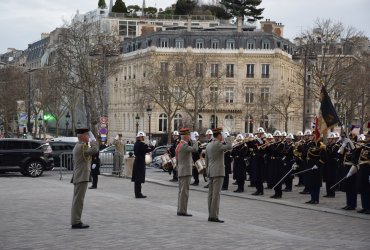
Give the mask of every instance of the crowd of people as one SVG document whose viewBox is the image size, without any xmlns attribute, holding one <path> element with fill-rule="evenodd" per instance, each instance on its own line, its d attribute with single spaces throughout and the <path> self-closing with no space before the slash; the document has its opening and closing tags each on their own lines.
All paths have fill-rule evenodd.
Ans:
<svg viewBox="0 0 370 250">
<path fill-rule="evenodd" d="M 326 191 L 325 198 L 335 198 L 336 191 L 342 191 L 346 193 L 346 205 L 343 210 L 355 210 L 357 206 L 357 197 L 360 193 L 362 209 L 356 212 L 364 214 L 370 214 L 370 130 L 364 135 L 350 138 L 341 137 L 337 132 L 329 132 L 324 145 L 323 139 L 315 140 L 313 134 L 309 129 L 304 132 L 299 131 L 295 134 L 277 131 L 272 134 L 266 133 L 263 128 L 258 128 L 255 134 L 238 134 L 234 140 L 222 128 L 208 129 L 205 134 L 207 139 L 203 144 L 199 140 L 199 135 L 196 131 L 192 132 L 187 127 L 173 133 L 173 142 L 167 153 L 173 160 L 169 173 L 174 176 L 170 181 L 179 183 L 177 216 L 193 216 L 187 212 L 190 185 L 199 186 L 199 175 L 203 175 L 204 180 L 209 183 L 204 187 L 208 189 L 208 222 L 225 222 L 219 218 L 220 191 L 229 189 L 229 177 L 232 172 L 237 188 L 234 192 L 243 193 L 246 181 L 250 181 L 249 186 L 256 189 L 252 195 L 264 195 L 264 189 L 273 189 L 274 193 L 270 198 L 281 199 L 284 192 L 293 192 L 293 179 L 296 175 L 299 180 L 296 187 L 302 187 L 301 195 L 310 194 L 309 204 L 319 204 L 321 186 L 325 183 Z M 72 228 L 88 228 L 81 221 L 82 208 L 90 172 L 96 170 L 97 163 L 94 157 L 98 153 L 99 145 L 90 130 L 80 128 L 77 132 L 79 140 L 73 151 L 74 159 L 74 172 L 72 180 L 74 184 L 74 194 L 72 208 Z M 142 185 L 145 181 L 145 155 L 155 148 L 151 145 L 144 144 L 145 133 L 139 130 L 134 147 L 135 157 L 132 178 L 136 198 L 147 198 L 142 193 Z M 114 142 L 119 151 L 122 135 L 118 135 Z M 96 188 L 97 178 L 91 187 Z"/>
</svg>

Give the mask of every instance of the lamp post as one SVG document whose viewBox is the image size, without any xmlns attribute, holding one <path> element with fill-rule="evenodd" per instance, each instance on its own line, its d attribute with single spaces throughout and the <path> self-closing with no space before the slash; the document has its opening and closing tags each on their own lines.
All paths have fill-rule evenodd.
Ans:
<svg viewBox="0 0 370 250">
<path fill-rule="evenodd" d="M 38 119 L 39 125 L 39 139 L 41 139 L 42 124 L 43 119 L 42 118 L 40 115 Z"/>
<path fill-rule="evenodd" d="M 148 123 L 149 127 L 148 125 L 149 133 L 149 142 L 151 139 L 151 121 L 152 109 L 149 103 L 146 110 L 149 118 Z"/>
<path fill-rule="evenodd" d="M 137 113 L 135 118 L 136 122 L 136 135 L 138 132 L 139 122 L 140 118 L 138 114 Z"/>
<path fill-rule="evenodd" d="M 70 118 L 70 116 L 69 111 L 68 111 L 65 117 L 66 119 L 66 124 L 65 122 L 66 128 L 66 136 L 68 136 L 68 129 Z"/>
</svg>

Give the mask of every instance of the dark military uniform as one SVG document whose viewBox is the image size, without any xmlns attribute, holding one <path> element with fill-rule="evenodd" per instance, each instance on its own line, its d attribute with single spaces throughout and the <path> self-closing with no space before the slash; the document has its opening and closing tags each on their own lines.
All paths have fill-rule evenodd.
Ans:
<svg viewBox="0 0 370 250">
<path fill-rule="evenodd" d="M 222 190 L 228 190 L 229 180 L 229 176 L 232 172 L 231 169 L 231 164 L 233 161 L 233 159 L 230 151 L 228 151 L 224 153 L 224 157 L 225 173 L 224 181 L 223 183 Z M 225 141 L 224 144 L 226 144 Z"/>
<path fill-rule="evenodd" d="M 172 144 L 172 145 L 169 150 L 169 153 L 171 157 L 172 158 L 176 156 L 176 150 L 177 146 L 180 142 L 180 139 L 178 138 L 176 139 L 175 139 L 173 143 Z M 170 169 L 169 172 L 170 176 L 173 171 L 173 179 L 170 181 L 178 181 L 177 170 L 175 169 Z"/>
<path fill-rule="evenodd" d="M 318 204 L 319 202 L 320 189 L 322 185 L 322 179 L 323 167 L 325 163 L 326 158 L 325 145 L 318 141 L 318 145 L 314 145 L 314 147 L 309 147 L 307 154 L 307 169 L 312 169 L 306 173 L 306 182 L 305 184 L 309 191 L 311 195 L 311 200 L 306 203 L 313 204 Z M 316 165 L 317 169 L 313 169 Z"/>
<path fill-rule="evenodd" d="M 98 179 L 98 175 L 100 175 L 100 163 L 99 152 L 92 156 L 91 168 L 92 186 L 91 185 L 90 189 L 96 189 L 97 187 Z"/>
<path fill-rule="evenodd" d="M 193 167 L 192 171 L 192 175 L 194 179 L 194 182 L 190 185 L 195 185 L 195 186 L 199 185 L 199 175 L 198 171 L 196 167 Z M 194 164 L 198 159 L 199 161 L 200 157 L 202 150 L 201 148 L 198 148 L 198 151 L 194 153 L 192 153 L 192 157 Z M 201 144 L 198 140 L 198 145 L 202 145 Z"/>
<path fill-rule="evenodd" d="M 308 154 L 309 149 L 315 147 L 315 142 L 312 140 L 307 140 L 309 141 L 304 141 L 304 143 L 302 145 L 302 155 L 301 153 L 302 165 L 299 167 L 302 168 L 298 171 L 301 171 L 309 169 L 307 157 L 307 152 Z M 304 190 L 301 192 L 299 193 L 303 194 L 308 194 L 310 193 L 309 188 L 309 177 L 308 173 L 303 173 L 302 175 L 301 173 L 302 182 L 303 180 Z"/>
<path fill-rule="evenodd" d="M 133 171 L 131 181 L 135 182 L 135 186 L 134 190 L 136 199 L 137 198 L 139 198 L 143 197 L 142 193 L 141 192 L 141 184 L 146 182 L 145 181 L 145 175 L 146 171 L 145 158 L 146 153 L 151 152 L 153 148 L 148 146 L 148 145 L 143 142 L 139 140 L 137 140 L 134 145 L 134 152 L 135 158 L 133 166 Z"/>
<path fill-rule="evenodd" d="M 289 143 L 285 142 L 283 154 L 283 174 L 284 176 L 291 170 L 294 163 L 294 156 L 293 152 L 294 150 L 294 146 L 293 142 Z M 284 180 L 285 188 L 283 191 L 289 192 L 292 191 L 293 176 L 291 175 L 287 176 L 286 176 Z"/>
<path fill-rule="evenodd" d="M 234 191 L 236 192 L 244 192 L 244 188 L 246 177 L 246 173 L 247 167 L 244 159 L 246 155 L 246 151 L 244 145 L 244 144 L 237 146 L 232 150 L 231 155 L 232 156 L 234 160 L 233 170 L 233 179 L 236 180 L 238 186 L 237 190 Z"/>
<path fill-rule="evenodd" d="M 264 160 L 265 151 L 261 148 L 260 147 L 263 143 L 262 141 L 256 140 L 255 141 L 248 143 L 248 146 L 251 150 L 251 156 L 250 161 L 251 167 L 251 177 L 250 175 L 251 186 L 255 186 L 256 188 L 256 192 L 252 194 L 254 195 L 263 195 L 264 193 L 263 183 L 265 179 L 265 158 Z"/>
<path fill-rule="evenodd" d="M 271 152 L 270 167 L 271 165 L 270 171 L 271 169 L 271 185 L 274 186 L 280 181 L 283 176 L 284 173 L 283 168 L 283 155 L 285 147 L 284 143 L 280 142 L 277 143 L 269 147 L 269 151 Z M 282 183 L 281 183 L 274 188 L 275 194 L 270 198 L 281 198 L 282 196 Z"/>
<path fill-rule="evenodd" d="M 360 194 L 361 198 L 362 210 L 358 211 L 360 213 L 370 214 L 370 143 L 368 143 L 364 146 L 366 147 L 362 147 L 358 163 L 358 169 L 359 167 L 358 176 L 358 191 Z"/>
<path fill-rule="evenodd" d="M 323 197 L 335 197 L 335 189 L 330 189 L 338 180 L 338 176 L 339 156 L 338 151 L 340 147 L 340 145 L 336 143 L 334 143 L 326 146 L 326 150 L 327 160 L 325 163 L 323 170 L 323 179 L 326 184 L 326 196 Z"/>
</svg>

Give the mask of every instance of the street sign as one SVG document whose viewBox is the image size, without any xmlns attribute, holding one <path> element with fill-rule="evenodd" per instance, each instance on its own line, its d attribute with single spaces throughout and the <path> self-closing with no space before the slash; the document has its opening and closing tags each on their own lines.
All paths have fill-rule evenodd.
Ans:
<svg viewBox="0 0 370 250">
<path fill-rule="evenodd" d="M 107 134 L 108 132 L 107 128 L 101 128 L 100 130 L 100 134 Z"/>
<path fill-rule="evenodd" d="M 102 128 L 106 128 L 107 126 L 107 124 L 100 124 L 101 129 Z"/>
</svg>

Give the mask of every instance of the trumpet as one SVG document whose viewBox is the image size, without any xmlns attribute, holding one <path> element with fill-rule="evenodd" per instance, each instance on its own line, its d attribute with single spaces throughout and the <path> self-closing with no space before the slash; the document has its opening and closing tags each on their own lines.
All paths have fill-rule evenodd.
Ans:
<svg viewBox="0 0 370 250">
<path fill-rule="evenodd" d="M 366 143 L 352 142 L 355 144 L 359 146 L 359 148 L 363 148 L 370 149 L 370 147 L 366 145 L 364 144 Z"/>
</svg>

